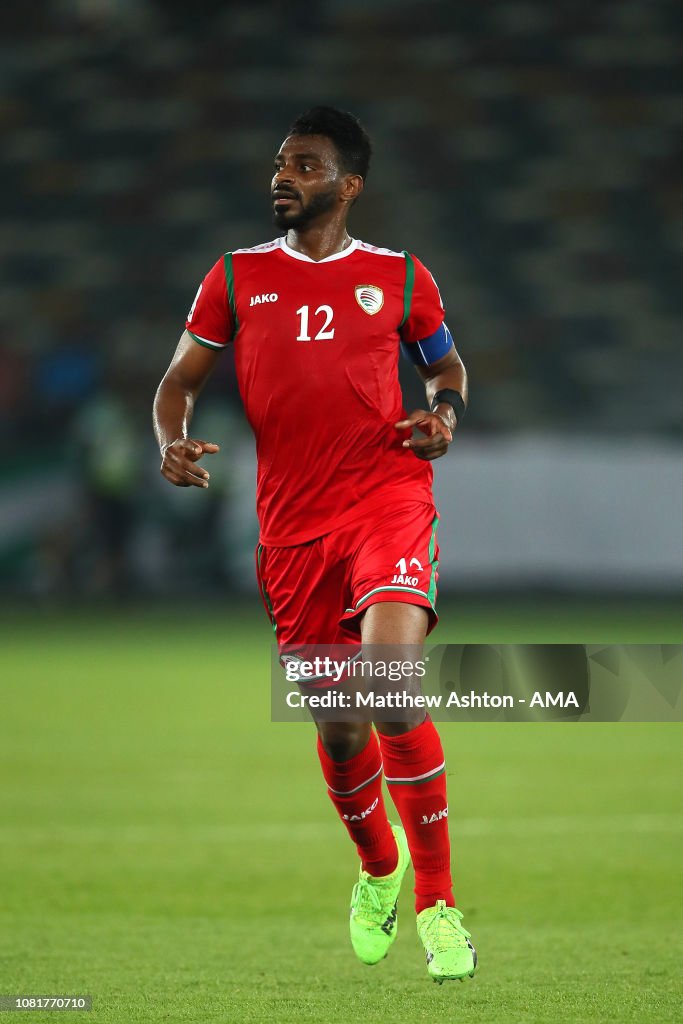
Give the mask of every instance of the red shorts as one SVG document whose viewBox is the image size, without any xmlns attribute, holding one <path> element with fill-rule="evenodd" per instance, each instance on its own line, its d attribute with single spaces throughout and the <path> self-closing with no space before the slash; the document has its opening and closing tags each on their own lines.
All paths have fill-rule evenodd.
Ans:
<svg viewBox="0 0 683 1024">
<path fill-rule="evenodd" d="M 351 522 L 313 541 L 291 547 L 257 547 L 256 557 L 259 588 L 280 645 L 359 643 L 360 621 L 367 608 L 376 603 L 397 601 L 425 607 L 429 613 L 429 632 L 437 622 L 435 607 L 438 559 L 436 532 L 439 517 L 433 505 L 414 501 L 405 501 Z"/>
</svg>

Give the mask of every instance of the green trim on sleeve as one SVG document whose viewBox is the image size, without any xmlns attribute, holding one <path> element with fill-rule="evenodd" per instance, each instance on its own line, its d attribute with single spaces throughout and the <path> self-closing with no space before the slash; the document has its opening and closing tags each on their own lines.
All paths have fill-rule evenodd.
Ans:
<svg viewBox="0 0 683 1024">
<path fill-rule="evenodd" d="M 225 348 L 225 344 L 210 341 L 194 334 L 194 333 L 186 329 L 188 333 L 196 343 L 211 350 L 217 351 Z"/>
<path fill-rule="evenodd" d="M 224 264 L 229 305 L 233 321 L 233 337 L 239 327 L 235 297 L 234 274 L 232 253 L 229 252 L 224 255 Z"/>
<path fill-rule="evenodd" d="M 404 306 L 403 317 L 399 325 L 399 329 L 404 326 L 410 314 L 413 292 L 415 276 L 415 266 L 412 257 L 405 249 L 403 252 L 406 260 L 406 275 L 404 287 Z"/>
</svg>

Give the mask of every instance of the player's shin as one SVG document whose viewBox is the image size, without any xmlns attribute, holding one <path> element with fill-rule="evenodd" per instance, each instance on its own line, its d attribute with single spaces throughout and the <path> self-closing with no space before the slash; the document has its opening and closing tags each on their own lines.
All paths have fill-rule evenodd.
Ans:
<svg viewBox="0 0 683 1024">
<path fill-rule="evenodd" d="M 439 734 L 428 716 L 422 724 L 398 735 L 388 735 L 380 731 L 379 737 L 386 781 L 406 832 L 415 872 L 416 910 L 418 914 L 424 909 L 435 905 L 438 900 L 444 900 L 447 906 L 454 906 L 450 865 L 450 844 L 448 830 L 448 811 L 444 754 Z"/>
<path fill-rule="evenodd" d="M 387 818 L 382 792 L 382 763 L 380 749 L 376 734 L 371 730 L 367 744 L 358 754 L 345 761 L 334 761 L 318 736 L 318 754 L 330 798 L 356 846 L 362 862 L 362 869 L 372 875 L 378 877 L 388 875 L 396 868 L 398 858 L 396 841 Z"/>
</svg>

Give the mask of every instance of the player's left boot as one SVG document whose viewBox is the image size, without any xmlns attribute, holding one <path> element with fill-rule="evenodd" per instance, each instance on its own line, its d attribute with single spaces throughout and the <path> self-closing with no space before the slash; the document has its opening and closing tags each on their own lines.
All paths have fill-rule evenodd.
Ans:
<svg viewBox="0 0 683 1024">
<path fill-rule="evenodd" d="M 454 907 L 447 907 L 445 900 L 440 900 L 432 907 L 426 908 L 417 916 L 417 926 L 418 934 L 425 948 L 428 972 L 435 982 L 441 983 L 446 980 L 463 980 L 467 976 L 473 977 L 477 963 L 476 951 L 470 940 L 470 933 L 461 926 L 462 913 Z"/>
<path fill-rule="evenodd" d="M 396 868 L 390 875 L 379 877 L 372 876 L 361 869 L 359 879 L 353 888 L 350 916 L 350 932 L 353 949 L 360 960 L 365 964 L 374 965 L 387 956 L 390 947 L 395 940 L 398 926 L 397 915 L 398 896 L 403 878 L 410 862 L 410 854 L 404 829 L 400 826 L 391 826 L 398 847 L 398 860 Z"/>
</svg>

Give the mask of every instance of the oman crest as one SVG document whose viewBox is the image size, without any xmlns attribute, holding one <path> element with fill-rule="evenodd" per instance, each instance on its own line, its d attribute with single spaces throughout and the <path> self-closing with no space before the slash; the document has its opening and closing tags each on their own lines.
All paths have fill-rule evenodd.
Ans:
<svg viewBox="0 0 683 1024">
<path fill-rule="evenodd" d="M 383 291 L 380 287 L 373 285 L 358 285 L 355 289 L 355 294 L 356 300 L 363 310 L 370 315 L 375 315 L 382 308 L 384 301 Z"/>
</svg>

